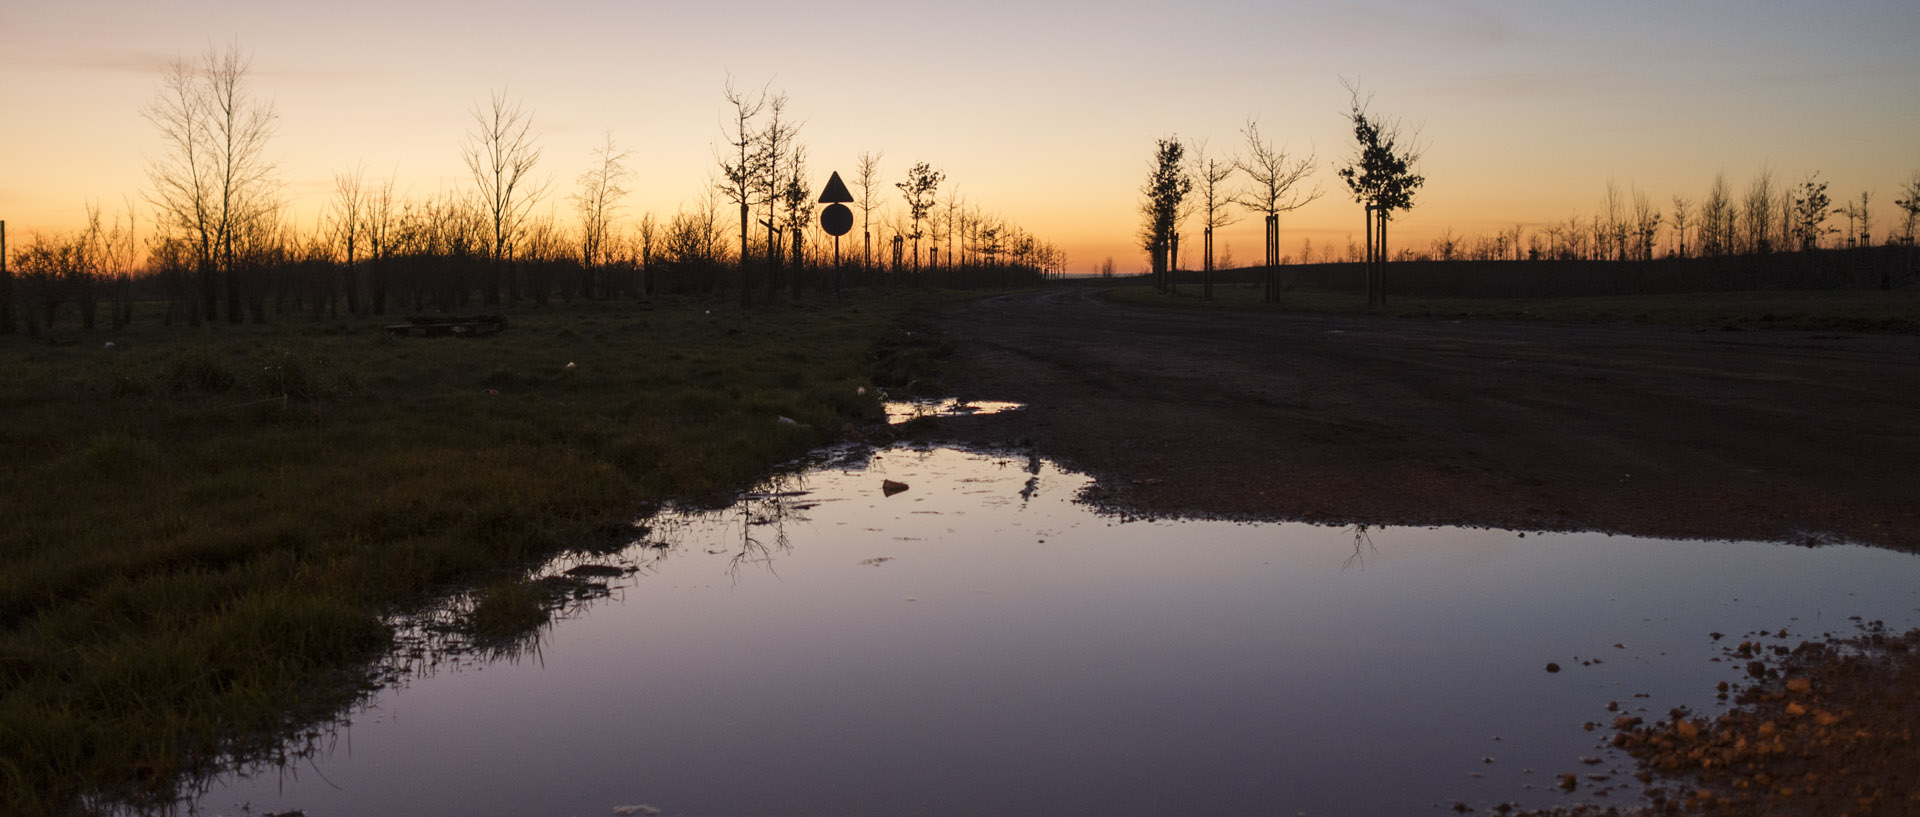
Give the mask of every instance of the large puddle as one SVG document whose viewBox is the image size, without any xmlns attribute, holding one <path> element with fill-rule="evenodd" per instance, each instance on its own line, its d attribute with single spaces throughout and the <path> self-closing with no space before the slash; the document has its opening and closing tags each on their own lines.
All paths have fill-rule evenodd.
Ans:
<svg viewBox="0 0 1920 817">
<path fill-rule="evenodd" d="M 648 543 L 614 556 L 565 560 L 632 565 L 608 597 L 579 606 L 513 660 L 449 662 L 378 695 L 320 751 L 286 766 L 218 780 L 197 801 L 198 814 L 673 815 L 1405 814 L 1512 801 L 1531 806 L 1569 802 L 1553 785 L 1562 771 L 1581 775 L 1580 800 L 1627 804 L 1639 795 L 1626 758 L 1602 749 L 1609 700 L 1652 721 L 1679 705 L 1715 712 L 1714 684 L 1741 677 L 1710 633 L 1738 640 L 1765 629 L 1782 642 L 1855 631 L 1850 615 L 1909 626 L 1920 603 L 1920 558 L 1881 550 L 1458 529 L 1363 529 L 1211 521 L 1122 522 L 1071 501 L 1086 479 L 1034 457 L 943 449 L 890 449 L 781 480 L 731 509 L 656 519 Z M 888 496 L 883 479 L 909 486 Z"/>
</svg>

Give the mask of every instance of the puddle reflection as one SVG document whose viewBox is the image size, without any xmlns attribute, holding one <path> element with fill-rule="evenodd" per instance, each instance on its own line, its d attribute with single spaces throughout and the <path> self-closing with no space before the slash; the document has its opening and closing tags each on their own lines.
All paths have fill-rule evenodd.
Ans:
<svg viewBox="0 0 1920 817">
<path fill-rule="evenodd" d="M 1026 404 L 1000 401 L 972 401 L 947 398 L 885 402 L 883 407 L 888 423 L 895 425 L 926 417 L 943 417 L 985 415 L 1024 409 Z"/>
<path fill-rule="evenodd" d="M 647 803 L 670 815 L 762 814 L 1411 813 L 1439 804 L 1562 804 L 1553 778 L 1598 755 L 1627 782 L 1632 769 L 1581 723 L 1612 720 L 1607 701 L 1658 715 L 1677 705 L 1711 713 L 1715 682 L 1738 679 L 1742 669 L 1719 661 L 1708 633 L 1790 629 L 1789 641 L 1847 629 L 1852 614 L 1901 626 L 1920 604 L 1920 559 L 1888 551 L 1501 531 L 1120 520 L 1072 502 L 1087 480 L 1032 454 L 896 447 L 871 453 L 842 450 L 811 470 L 777 478 L 727 509 L 663 512 L 621 553 L 572 555 L 542 569 L 553 576 L 587 563 L 621 568 L 598 577 L 605 596 L 581 600 L 514 660 L 437 662 L 374 700 L 335 741 L 284 768 L 216 780 L 194 806 L 201 813 L 414 814 L 606 814 L 622 804 Z M 1635 803 L 1632 783 L 1578 794 L 1594 803 Z"/>
</svg>

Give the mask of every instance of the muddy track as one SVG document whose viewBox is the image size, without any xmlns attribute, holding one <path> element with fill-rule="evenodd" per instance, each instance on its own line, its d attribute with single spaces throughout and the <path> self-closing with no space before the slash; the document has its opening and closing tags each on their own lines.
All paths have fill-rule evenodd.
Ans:
<svg viewBox="0 0 1920 817">
<path fill-rule="evenodd" d="M 1203 514 L 1398 525 L 1461 524 L 1537 530 L 1591 529 L 1660 537 L 1826 541 L 1838 538 L 1920 550 L 1920 337 L 1240 314 L 1133 306 L 1111 302 L 1096 288 L 1072 287 L 965 302 L 946 311 L 938 321 L 957 349 L 949 380 L 965 397 L 1027 402 L 1027 412 L 941 421 L 927 434 L 979 443 L 1031 440 L 1041 452 L 1098 477 L 1089 498 L 1144 514 Z"/>
</svg>

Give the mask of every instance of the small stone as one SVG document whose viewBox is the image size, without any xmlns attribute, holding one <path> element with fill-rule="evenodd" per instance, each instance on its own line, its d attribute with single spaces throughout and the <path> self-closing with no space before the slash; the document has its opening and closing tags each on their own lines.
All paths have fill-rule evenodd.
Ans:
<svg viewBox="0 0 1920 817">
<path fill-rule="evenodd" d="M 907 484 L 888 479 L 883 479 L 882 488 L 884 496 L 891 496 L 909 489 Z"/>
<path fill-rule="evenodd" d="M 1550 662 L 1545 665 L 1545 670 L 1550 673 L 1558 673 L 1562 668 L 1556 663 Z"/>
<path fill-rule="evenodd" d="M 1786 689 L 1790 692 L 1803 694 L 1811 691 L 1811 683 L 1810 679 L 1803 677 L 1798 677 L 1786 681 Z"/>
</svg>

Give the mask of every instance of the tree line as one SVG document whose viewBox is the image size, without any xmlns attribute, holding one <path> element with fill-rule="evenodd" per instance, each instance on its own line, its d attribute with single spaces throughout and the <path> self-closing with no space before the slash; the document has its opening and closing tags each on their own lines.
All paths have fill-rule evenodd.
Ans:
<svg viewBox="0 0 1920 817">
<path fill-rule="evenodd" d="M 630 154 L 608 133 L 585 171 L 563 192 L 542 171 L 543 150 L 531 111 L 498 91 L 472 106 L 460 146 L 469 184 L 423 197 L 396 193 L 396 176 L 369 177 L 363 165 L 337 172 L 323 215 L 311 230 L 294 226 L 269 149 L 277 120 L 273 103 L 254 89 L 249 58 L 235 45 L 172 61 L 141 113 L 160 135 L 164 150 L 149 163 L 141 199 L 110 215 L 88 204 L 86 227 L 75 233 L 39 233 L 9 249 L 0 222 L 0 331 L 39 334 L 61 319 L 91 330 L 103 319 L 116 328 L 133 319 L 135 300 L 164 300 L 163 321 L 182 324 L 261 322 L 290 315 L 324 318 L 546 304 L 556 299 L 604 299 L 735 290 L 744 305 L 851 285 L 1008 286 L 1063 273 L 1066 259 L 1056 246 L 959 194 L 940 169 L 917 161 L 897 183 L 884 178 L 879 151 L 862 153 L 853 176 L 861 229 L 856 250 L 834 259 L 834 240 L 821 229 L 808 150 L 784 92 L 739 89 L 730 78 L 722 91 L 729 124 L 709 180 L 669 215 L 631 214 L 626 202 L 637 183 Z M 738 231 L 726 211 L 738 209 Z"/>
<path fill-rule="evenodd" d="M 1700 199 L 1674 194 L 1669 210 L 1638 189 L 1625 193 L 1611 181 L 1596 212 L 1530 228 L 1523 226 L 1465 238 L 1447 228 L 1425 248 L 1405 247 L 1390 253 L 1386 236 L 1395 213 L 1409 211 L 1426 179 L 1417 171 L 1422 152 L 1416 137 L 1398 120 L 1371 112 L 1369 96 L 1347 83 L 1351 101 L 1346 115 L 1354 136 L 1351 156 L 1333 168 L 1365 216 L 1364 245 L 1349 239 L 1345 248 L 1303 240 L 1298 263 L 1364 263 L 1369 304 L 1385 303 L 1387 261 L 1474 260 L 1641 261 L 1755 255 L 1826 248 L 1847 249 L 1886 245 L 1912 246 L 1920 219 L 1920 171 L 1903 183 L 1894 202 L 1904 220 L 1875 234 L 1870 191 L 1836 205 L 1817 172 L 1785 185 L 1764 168 L 1737 194 L 1722 171 Z M 1296 261 L 1279 250 L 1277 219 L 1317 199 L 1323 191 L 1309 181 L 1317 169 L 1313 155 L 1298 158 L 1261 137 L 1257 120 L 1250 118 L 1242 129 L 1241 153 L 1225 158 L 1208 155 L 1205 140 L 1185 142 L 1175 135 L 1157 140 L 1141 195 L 1142 226 L 1137 234 L 1155 284 L 1165 292 L 1175 290 L 1182 224 L 1195 215 L 1201 235 L 1202 298 L 1213 297 L 1214 231 L 1236 221 L 1240 211 L 1262 216 L 1267 231 L 1262 269 L 1263 300 L 1274 301 L 1281 286 L 1277 267 Z"/>
</svg>

